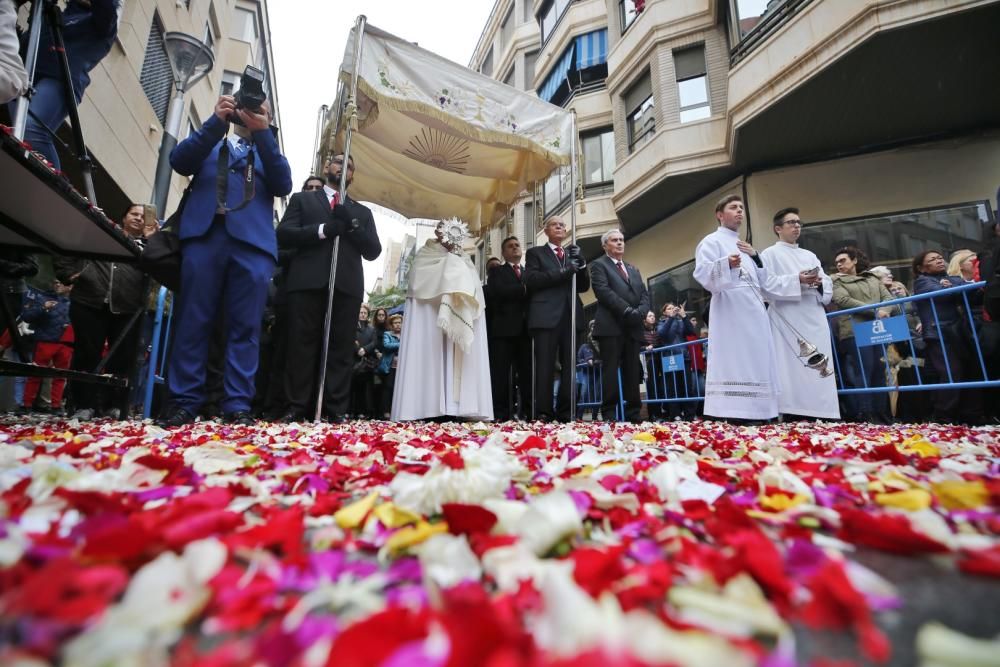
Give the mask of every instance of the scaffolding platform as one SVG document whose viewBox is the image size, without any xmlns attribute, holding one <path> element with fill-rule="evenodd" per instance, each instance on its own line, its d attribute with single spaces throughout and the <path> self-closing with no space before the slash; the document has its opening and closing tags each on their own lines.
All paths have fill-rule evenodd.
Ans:
<svg viewBox="0 0 1000 667">
<path fill-rule="evenodd" d="M 89 259 L 134 262 L 140 253 L 139 247 L 99 209 L 94 207 L 61 175 L 51 170 L 45 162 L 12 136 L 10 128 L 0 125 L 0 181 L 3 185 L 3 194 L 0 198 L 0 244 L 44 252 L 76 256 Z"/>
</svg>

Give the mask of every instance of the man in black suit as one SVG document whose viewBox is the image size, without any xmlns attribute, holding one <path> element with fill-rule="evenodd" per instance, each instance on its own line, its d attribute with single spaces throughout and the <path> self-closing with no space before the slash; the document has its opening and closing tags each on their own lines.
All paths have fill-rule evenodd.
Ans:
<svg viewBox="0 0 1000 667">
<path fill-rule="evenodd" d="M 644 341 L 643 321 L 650 308 L 650 297 L 637 268 L 623 261 L 625 245 L 623 234 L 617 230 L 610 230 L 600 238 L 606 254 L 590 263 L 590 276 L 597 303 L 593 334 L 599 343 L 603 372 L 602 384 L 603 390 L 602 416 L 605 421 L 615 421 L 615 407 L 619 400 L 618 372 L 621 371 L 621 385 L 625 401 L 624 421 L 638 421 L 640 414 L 640 399 L 639 395 L 640 367 L 639 351 Z"/>
<path fill-rule="evenodd" d="M 380 255 L 381 247 L 371 210 L 348 197 L 340 203 L 338 190 L 344 162 L 343 155 L 336 155 L 325 164 L 326 184 L 323 189 L 294 194 L 277 229 L 279 246 L 296 250 L 288 266 L 285 286 L 289 318 L 288 341 L 288 361 L 285 371 L 285 390 L 289 406 L 284 421 L 298 421 L 310 417 L 317 387 L 316 369 L 319 365 L 328 295 L 330 267 L 334 240 L 340 237 L 323 405 L 323 412 L 332 421 L 340 421 L 348 411 L 351 377 L 355 356 L 355 328 L 364 293 L 362 258 L 371 261 Z M 353 181 L 354 164 L 351 158 L 347 166 L 347 186 Z"/>
<path fill-rule="evenodd" d="M 504 263 L 490 269 L 485 289 L 488 306 L 491 312 L 488 322 L 494 420 L 503 421 L 513 418 L 530 418 L 531 392 L 531 346 L 527 331 L 527 288 L 524 282 L 524 271 L 521 265 L 522 252 L 519 240 L 513 235 L 503 240 L 501 248 Z M 516 407 L 510 390 L 516 386 L 521 396 Z"/>
<path fill-rule="evenodd" d="M 524 281 L 529 294 L 528 327 L 534 343 L 535 367 L 535 417 L 550 421 L 553 416 L 553 382 L 556 363 L 560 363 L 560 383 L 554 416 L 562 422 L 570 419 L 570 390 L 575 377 L 575 352 L 572 343 L 571 309 L 575 303 L 577 328 L 585 326 L 582 303 L 578 295 L 572 294 L 572 276 L 576 275 L 576 292 L 581 293 L 589 290 L 590 280 L 579 247 L 573 244 L 562 247 L 569 231 L 560 216 L 552 216 L 546 221 L 544 231 L 549 240 L 546 244 L 529 249 L 526 254 Z"/>
</svg>

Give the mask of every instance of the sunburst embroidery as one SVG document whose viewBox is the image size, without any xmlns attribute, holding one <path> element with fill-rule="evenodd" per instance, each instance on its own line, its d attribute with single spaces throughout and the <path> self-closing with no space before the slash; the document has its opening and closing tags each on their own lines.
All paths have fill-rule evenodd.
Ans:
<svg viewBox="0 0 1000 667">
<path fill-rule="evenodd" d="M 407 156 L 434 167 L 458 173 L 464 173 L 467 168 L 470 155 L 469 150 L 469 144 L 466 140 L 451 136 L 434 129 L 423 128 L 420 134 L 411 138 L 409 142 L 410 147 L 402 152 Z"/>
</svg>

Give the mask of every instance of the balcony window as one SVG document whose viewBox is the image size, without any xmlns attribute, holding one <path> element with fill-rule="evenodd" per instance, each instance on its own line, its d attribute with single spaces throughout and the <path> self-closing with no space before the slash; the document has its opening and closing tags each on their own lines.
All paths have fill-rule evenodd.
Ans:
<svg viewBox="0 0 1000 667">
<path fill-rule="evenodd" d="M 565 105 L 576 91 L 596 89 L 602 87 L 607 77 L 607 29 L 603 29 L 576 36 L 556 62 L 541 86 L 537 91 L 540 98 L 555 105 Z"/>
<path fill-rule="evenodd" d="M 625 93 L 623 100 L 626 107 L 628 143 L 630 153 L 642 144 L 650 139 L 655 131 L 656 125 L 654 100 L 652 94 L 650 75 L 648 71 Z"/>
<path fill-rule="evenodd" d="M 585 187 L 608 184 L 613 180 L 613 171 L 615 167 L 614 131 L 609 127 L 581 136 L 584 167 L 583 179 Z"/>
<path fill-rule="evenodd" d="M 512 65 L 506 77 L 504 78 L 503 83 L 506 85 L 514 87 L 515 67 Z"/>
<path fill-rule="evenodd" d="M 525 68 L 524 89 L 526 90 L 532 86 L 535 78 L 535 67 L 538 55 L 538 51 L 534 51 L 525 54 L 524 59 Z"/>
<path fill-rule="evenodd" d="M 239 40 L 253 44 L 257 41 L 259 36 L 255 12 L 237 7 L 234 11 L 234 23 L 232 33 L 232 37 Z"/>
<path fill-rule="evenodd" d="M 559 20 L 571 4 L 572 0 L 548 0 L 548 2 L 544 3 L 538 15 L 538 20 L 541 33 L 541 41 L 543 44 L 547 41 Z"/>
<path fill-rule="evenodd" d="M 240 73 L 227 70 L 223 72 L 220 93 L 222 95 L 232 95 L 234 91 L 238 88 L 241 77 Z"/>
<path fill-rule="evenodd" d="M 514 6 L 512 5 L 503 21 L 501 25 L 501 50 L 511 43 L 513 37 L 514 25 Z"/>
<path fill-rule="evenodd" d="M 783 3 L 772 0 L 735 0 L 733 4 L 736 12 L 736 24 L 738 31 L 738 36 L 740 39 L 753 30 L 769 11 L 768 6 L 773 6 Z"/>
<path fill-rule="evenodd" d="M 546 218 L 564 208 L 572 195 L 572 181 L 570 167 L 561 167 L 553 172 L 545 182 L 543 189 L 543 203 L 544 217 Z"/>
<path fill-rule="evenodd" d="M 728 25 L 730 42 L 733 47 L 730 56 L 731 64 L 734 64 L 751 51 L 760 43 L 764 41 L 811 0 L 729 0 L 729 10 Z"/>
<path fill-rule="evenodd" d="M 621 32 L 624 33 L 634 20 L 644 9 L 645 0 L 619 0 L 619 16 L 621 28 Z"/>
<path fill-rule="evenodd" d="M 492 47 L 483 61 L 481 66 L 480 71 L 483 75 L 492 77 L 493 70 L 492 53 Z"/>
<path fill-rule="evenodd" d="M 684 123 L 709 117 L 711 113 L 709 99 L 704 50 L 704 46 L 696 46 L 673 52 L 680 110 L 680 122 Z"/>
</svg>

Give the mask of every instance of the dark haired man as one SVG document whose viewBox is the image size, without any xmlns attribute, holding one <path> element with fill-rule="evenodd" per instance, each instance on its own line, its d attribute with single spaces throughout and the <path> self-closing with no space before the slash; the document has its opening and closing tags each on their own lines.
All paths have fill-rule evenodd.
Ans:
<svg viewBox="0 0 1000 667">
<path fill-rule="evenodd" d="M 311 175 L 304 182 L 302 188 L 302 192 L 321 190 L 324 188 L 325 182 L 321 176 Z"/>
<path fill-rule="evenodd" d="M 774 296 L 792 296 L 800 287 L 778 284 L 770 279 L 756 250 L 749 244 L 739 238 L 738 232 L 744 220 L 744 204 L 739 196 L 729 195 L 718 202 L 714 212 L 719 227 L 699 243 L 696 250 L 694 278 L 711 293 L 705 409 L 706 416 L 749 421 L 770 420 L 778 416 L 778 379 L 775 367 L 775 350 L 764 299 Z"/>
<path fill-rule="evenodd" d="M 774 340 L 780 385 L 779 410 L 782 415 L 827 419 L 840 419 L 836 382 L 833 373 L 823 378 L 817 370 L 805 366 L 799 356 L 799 342 L 788 323 L 809 342 L 814 344 L 833 363 L 831 337 L 824 306 L 831 301 L 833 287 L 830 277 L 824 272 L 816 255 L 797 244 L 803 227 L 798 208 L 790 207 L 779 210 L 773 217 L 773 230 L 778 239 L 775 244 L 761 252 L 761 258 L 772 279 L 784 285 L 787 296 L 771 298 L 771 327 Z"/>
<path fill-rule="evenodd" d="M 175 307 L 176 332 L 171 352 L 168 381 L 172 411 L 160 422 L 166 426 L 179 426 L 193 421 L 206 400 L 206 375 L 210 352 L 209 344 L 215 322 L 221 315 L 226 328 L 223 413 L 227 421 L 243 425 L 254 423 L 250 412 L 259 360 L 259 340 L 269 284 L 277 256 L 273 216 L 273 200 L 292 191 L 291 172 L 271 127 L 272 113 L 266 101 L 257 112 L 236 108 L 235 97 L 224 95 L 218 99 L 213 115 L 197 130 L 173 149 L 170 156 L 171 167 L 182 176 L 193 176 L 191 190 L 179 224 L 182 247 L 181 287 Z M 221 180 L 218 171 L 223 146 L 228 152 L 228 171 Z M 234 116 L 243 123 L 227 133 Z M 224 182 L 221 197 L 218 181 Z"/>
<path fill-rule="evenodd" d="M 530 418 L 531 392 L 531 346 L 527 331 L 527 316 L 528 293 L 524 280 L 524 270 L 521 265 L 522 252 L 519 239 L 513 235 L 503 239 L 501 250 L 505 261 L 490 270 L 485 289 L 490 316 L 487 321 L 489 329 L 491 373 L 494 417 L 498 422 L 514 418 Z M 517 392 L 510 391 L 516 387 Z"/>
<path fill-rule="evenodd" d="M 284 421 L 301 421 L 312 413 L 310 401 L 318 388 L 315 374 L 320 361 L 329 288 L 333 290 L 333 311 L 326 369 L 323 411 L 331 421 L 340 421 L 348 411 L 352 370 L 356 356 L 354 343 L 356 322 L 363 301 L 364 285 L 362 258 L 371 261 L 381 255 L 381 247 L 371 210 L 345 195 L 343 203 L 338 200 L 342 169 L 347 168 L 347 187 L 353 182 L 354 162 L 352 157 L 345 166 L 343 154 L 336 154 L 324 166 L 327 183 L 322 189 L 294 194 L 277 229 L 279 246 L 296 251 L 287 269 L 286 287 L 289 318 L 288 348 L 295 356 L 285 368 L 285 390 L 289 406 Z M 334 240 L 340 238 L 336 274 L 333 287 L 328 283 Z"/>
</svg>

